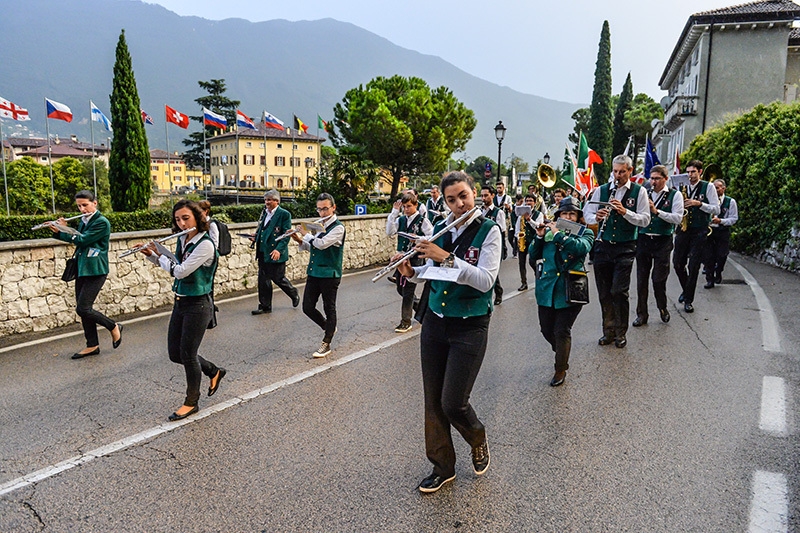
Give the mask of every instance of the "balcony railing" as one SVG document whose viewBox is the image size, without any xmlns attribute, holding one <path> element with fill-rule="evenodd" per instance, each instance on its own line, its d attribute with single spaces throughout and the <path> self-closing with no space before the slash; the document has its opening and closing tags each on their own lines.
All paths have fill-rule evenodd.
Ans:
<svg viewBox="0 0 800 533">
<path fill-rule="evenodd" d="M 664 121 L 664 125 L 668 130 L 673 130 L 684 121 L 684 117 L 697 115 L 697 96 L 690 96 L 682 95 L 675 97 L 666 111 Z"/>
</svg>

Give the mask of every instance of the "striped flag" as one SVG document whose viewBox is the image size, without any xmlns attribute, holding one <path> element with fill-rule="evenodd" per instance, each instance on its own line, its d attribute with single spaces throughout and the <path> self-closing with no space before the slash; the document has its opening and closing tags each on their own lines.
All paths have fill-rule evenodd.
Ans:
<svg viewBox="0 0 800 533">
<path fill-rule="evenodd" d="M 62 120 L 67 122 L 71 122 L 73 117 L 72 113 L 69 107 L 64 104 L 45 98 L 46 102 L 47 118 Z"/>
<path fill-rule="evenodd" d="M 91 118 L 93 121 L 100 122 L 105 128 L 109 132 L 113 131 L 112 128 L 111 122 L 94 103 L 90 100 L 91 114 Z"/>
<path fill-rule="evenodd" d="M 294 116 L 294 128 L 297 130 L 302 130 L 302 131 L 307 133 L 308 127 L 308 126 L 303 123 L 295 114 Z"/>
<path fill-rule="evenodd" d="M 140 110 L 142 118 L 144 124 L 147 124 L 154 125 L 154 121 L 150 115 L 140 108 Z"/>
<path fill-rule="evenodd" d="M 30 118 L 27 110 L 18 106 L 11 102 L 0 97 L 0 117 L 10 118 L 17 121 L 25 121 L 30 120 Z"/>
<path fill-rule="evenodd" d="M 266 127 L 282 130 L 284 129 L 284 123 L 276 117 L 265 110 L 263 113 L 262 120 Z"/>
<path fill-rule="evenodd" d="M 318 115 L 318 128 L 322 129 L 326 131 L 327 131 L 328 125 L 329 124 L 325 121 Z"/>
<path fill-rule="evenodd" d="M 218 128 L 224 130 L 227 126 L 227 119 L 223 115 L 215 113 L 207 108 L 203 107 L 203 121 L 204 125 Z"/>
<path fill-rule="evenodd" d="M 236 111 L 237 121 L 237 127 L 256 130 L 256 128 L 253 122 L 253 120 L 239 110 Z"/>
</svg>

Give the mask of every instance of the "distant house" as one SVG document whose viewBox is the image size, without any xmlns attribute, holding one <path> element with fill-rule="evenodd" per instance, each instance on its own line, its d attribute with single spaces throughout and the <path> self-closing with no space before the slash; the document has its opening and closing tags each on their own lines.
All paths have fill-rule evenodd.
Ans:
<svg viewBox="0 0 800 533">
<path fill-rule="evenodd" d="M 684 151 L 696 136 L 725 120 L 728 115 L 749 111 L 757 104 L 797 100 L 800 81 L 800 33 L 793 29 L 793 23 L 800 18 L 800 6 L 789 0 L 764 0 L 693 14 L 686 24 L 659 81 L 660 88 L 669 92 L 661 101 L 665 111 L 664 121 L 654 124 L 653 139 L 661 161 L 673 161 L 676 150 Z"/>
<path fill-rule="evenodd" d="M 198 170 L 191 170 L 187 168 L 182 156 L 177 152 L 168 153 L 164 150 L 156 149 L 150 149 L 151 178 L 154 188 L 161 192 L 177 191 L 182 192 L 187 189 L 200 189 L 204 188 L 202 173 Z"/>
<path fill-rule="evenodd" d="M 27 156 L 31 157 L 41 165 L 48 165 L 48 144 L 46 138 L 23 138 L 12 137 L 4 139 L 4 152 L 9 162 Z M 56 136 L 51 142 L 49 154 L 54 162 L 66 157 L 72 157 L 80 159 L 90 159 L 93 154 L 92 145 L 78 140 L 77 136 L 72 135 L 70 139 L 61 139 Z M 94 155 L 108 166 L 109 149 L 106 144 L 102 143 L 94 146 Z"/>
<path fill-rule="evenodd" d="M 263 124 L 259 123 L 256 130 L 248 129 L 239 129 L 238 138 L 235 132 L 224 133 L 207 139 L 210 155 L 209 167 L 212 181 L 215 186 L 236 186 L 250 188 L 272 188 L 283 190 L 304 188 L 307 180 L 317 175 L 323 138 L 289 129 L 265 128 Z"/>
</svg>

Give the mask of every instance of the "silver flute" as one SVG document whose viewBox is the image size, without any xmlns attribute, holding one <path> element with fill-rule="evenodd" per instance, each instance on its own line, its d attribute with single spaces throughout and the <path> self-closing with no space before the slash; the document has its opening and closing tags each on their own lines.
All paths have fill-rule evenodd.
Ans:
<svg viewBox="0 0 800 533">
<path fill-rule="evenodd" d="M 122 258 L 135 253 L 143 250 L 149 246 L 153 242 L 163 243 L 174 238 L 176 238 L 191 232 L 195 230 L 195 227 L 194 227 L 178 232 L 157 240 L 152 240 L 140 246 L 129 249 L 124 251 L 120 253 L 119 257 Z"/>
<path fill-rule="evenodd" d="M 432 242 L 443 236 L 454 227 L 467 220 L 476 212 L 481 210 L 481 206 L 475 206 L 448 224 L 438 232 L 429 238 L 424 238 L 425 241 Z M 383 268 L 372 278 L 372 282 L 375 282 L 391 272 L 404 261 L 411 258 L 419 252 L 416 248 L 414 248 L 395 261 Z"/>
<path fill-rule="evenodd" d="M 31 230 L 36 230 L 51 226 L 56 223 L 58 222 L 56 221 L 49 221 L 39 224 L 36 225 L 31 228 Z M 75 216 L 64 219 L 66 221 L 74 220 L 80 218 L 84 216 L 84 214 L 80 214 Z"/>
</svg>

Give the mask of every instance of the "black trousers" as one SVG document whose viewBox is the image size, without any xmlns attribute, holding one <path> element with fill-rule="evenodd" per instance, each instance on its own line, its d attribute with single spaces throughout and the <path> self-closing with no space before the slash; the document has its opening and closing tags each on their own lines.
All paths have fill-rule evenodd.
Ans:
<svg viewBox="0 0 800 533">
<path fill-rule="evenodd" d="M 116 322 L 110 319 L 101 313 L 93 309 L 93 305 L 107 277 L 106 275 L 100 275 L 98 276 L 90 276 L 78 277 L 75 281 L 76 303 L 76 312 L 81 319 L 83 329 L 87 347 L 94 347 L 99 345 L 97 330 L 97 323 L 110 331 L 116 327 Z"/>
<path fill-rule="evenodd" d="M 707 237 L 706 248 L 706 253 L 704 261 L 707 282 L 713 282 L 715 275 L 720 278 L 724 269 L 729 252 L 730 234 L 731 232 L 730 227 L 724 226 L 713 227 L 711 235 Z"/>
<path fill-rule="evenodd" d="M 286 262 L 266 262 L 260 255 L 258 258 L 258 290 L 259 308 L 268 311 L 272 309 L 273 282 L 288 296 L 293 299 L 298 295 L 298 291 L 285 276 L 286 266 Z"/>
<path fill-rule="evenodd" d="M 323 341 L 330 343 L 335 333 L 337 321 L 336 302 L 338 290 L 341 278 L 323 278 L 308 276 L 304 291 L 302 307 L 305 314 L 325 331 Z M 317 310 L 316 305 L 321 295 L 323 304 L 324 315 Z"/>
<path fill-rule="evenodd" d="M 200 394 L 201 372 L 210 378 L 214 377 L 218 370 L 217 366 L 198 355 L 198 350 L 212 315 L 213 311 L 213 304 L 209 295 L 192 297 L 176 296 L 168 330 L 168 351 L 170 360 L 175 363 L 183 364 L 186 376 L 187 386 L 184 404 L 188 406 L 197 406 Z"/>
<path fill-rule="evenodd" d="M 603 334 L 608 337 L 615 338 L 625 336 L 628 328 L 629 312 L 629 295 L 630 281 L 636 250 L 636 241 L 617 243 L 610 243 L 596 240 L 594 262 L 594 272 L 602 314 L 603 328 Z"/>
<path fill-rule="evenodd" d="M 486 436 L 485 427 L 478 418 L 469 401 L 472 389 L 482 364 L 486 349 L 490 315 L 465 318 L 443 318 L 428 310 L 423 320 L 421 336 L 421 363 L 424 393 L 426 455 L 434 466 L 433 471 L 440 476 L 451 477 L 455 472 L 455 454 L 450 427 L 454 427 L 473 449 L 483 443 Z"/>
<path fill-rule="evenodd" d="M 540 325 L 540 329 L 545 339 L 550 343 L 551 347 L 555 353 L 555 371 L 566 371 L 569 367 L 568 362 L 571 349 L 571 329 L 583 306 L 579 305 L 575 305 L 560 309 L 550 307 L 538 306 L 538 312 Z"/>
<path fill-rule="evenodd" d="M 395 276 L 397 292 L 402 297 L 401 314 L 401 321 L 405 324 L 410 324 L 414 310 L 416 297 L 415 293 L 417 285 L 416 283 L 409 282 L 407 278 L 399 273 L 399 271 L 395 271 L 394 277 Z"/>
<path fill-rule="evenodd" d="M 708 231 L 707 227 L 689 228 L 686 232 L 678 231 L 675 236 L 673 259 L 673 266 L 682 288 L 685 303 L 693 303 L 696 290 L 697 280 L 705 251 L 706 238 Z"/>
<path fill-rule="evenodd" d="M 513 231 L 508 231 L 508 242 L 512 250 L 512 255 L 517 258 L 518 255 L 518 245 L 517 234 Z"/>
<path fill-rule="evenodd" d="M 667 308 L 666 285 L 670 268 L 669 260 L 673 245 L 673 235 L 655 236 L 640 235 L 637 242 L 636 257 L 637 285 L 637 305 L 636 310 L 637 316 L 645 319 L 649 318 L 648 310 L 649 278 L 652 269 L 652 282 L 657 308 L 661 310 Z"/>
<path fill-rule="evenodd" d="M 527 277 L 528 259 L 528 255 L 527 251 L 523 252 L 518 252 L 519 271 L 520 275 L 521 283 L 527 285 Z"/>
</svg>

